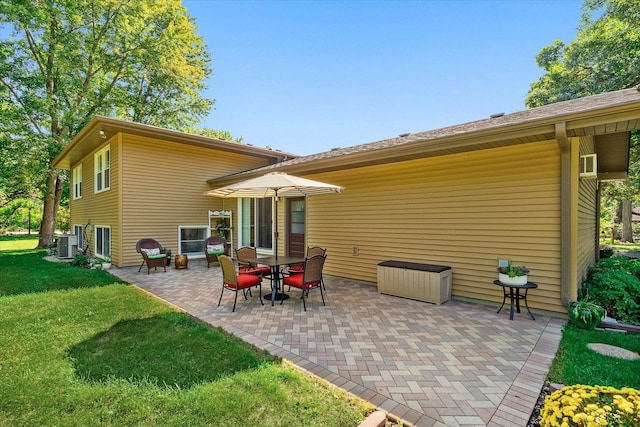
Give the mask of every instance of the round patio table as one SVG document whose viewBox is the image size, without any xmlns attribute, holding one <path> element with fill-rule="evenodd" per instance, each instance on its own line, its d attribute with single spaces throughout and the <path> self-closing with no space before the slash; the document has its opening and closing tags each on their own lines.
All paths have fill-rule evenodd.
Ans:
<svg viewBox="0 0 640 427">
<path fill-rule="evenodd" d="M 524 301 L 527 310 L 532 319 L 535 320 L 535 319 L 528 306 L 527 299 L 528 290 L 537 288 L 539 286 L 535 283 L 529 282 L 523 285 L 505 284 L 498 280 L 493 280 L 494 284 L 502 287 L 503 291 L 503 302 L 497 313 L 499 313 L 503 307 L 508 296 L 510 299 L 510 320 L 513 320 L 514 312 L 514 301 L 519 314 L 520 312 L 520 300 Z M 524 294 L 519 293 L 521 289 L 524 289 Z"/>
</svg>

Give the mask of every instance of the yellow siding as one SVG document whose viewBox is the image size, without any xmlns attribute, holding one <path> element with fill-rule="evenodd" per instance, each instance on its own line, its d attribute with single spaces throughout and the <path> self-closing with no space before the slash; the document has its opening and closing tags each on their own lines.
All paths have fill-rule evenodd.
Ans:
<svg viewBox="0 0 640 427">
<path fill-rule="evenodd" d="M 328 247 L 326 273 L 375 282 L 378 262 L 393 259 L 453 266 L 453 296 L 502 302 L 502 290 L 491 282 L 498 277 L 496 270 L 498 259 L 505 258 L 531 269 L 530 280 L 538 283 L 540 288 L 530 293 L 529 302 L 532 307 L 557 311 L 565 310 L 560 301 L 560 166 L 558 145 L 555 140 L 503 148 L 314 175 L 309 178 L 344 186 L 346 190 L 340 195 L 310 196 L 307 201 L 307 244 Z M 353 255 L 353 247 L 358 247 L 358 256 Z"/>
<path fill-rule="evenodd" d="M 96 150 L 81 160 L 82 166 L 83 197 L 76 200 L 70 200 L 70 208 L 71 214 L 70 223 L 71 227 L 78 225 L 84 226 L 90 222 L 92 226 L 111 226 L 111 247 L 113 262 L 117 263 L 120 255 L 117 251 L 121 237 L 117 226 L 119 222 L 118 207 L 118 194 L 120 187 L 120 181 L 118 177 L 120 169 L 120 163 L 116 154 L 120 145 L 118 138 L 114 136 L 107 141 Z M 108 144 L 110 144 L 110 189 L 96 194 L 94 190 L 94 154 L 104 148 Z M 95 232 L 92 230 L 88 254 L 93 255 L 95 246 Z M 72 165 L 72 170 L 78 165 Z"/>
<path fill-rule="evenodd" d="M 178 225 L 201 226 L 208 225 L 208 210 L 234 209 L 234 222 L 237 222 L 236 199 L 227 200 L 202 194 L 210 189 L 206 181 L 212 178 L 265 165 L 267 160 L 225 152 L 125 134 L 123 138 L 122 153 L 122 228 L 124 237 L 122 244 L 123 262 L 119 265 L 136 265 L 139 261 L 139 256 L 135 251 L 135 244 L 140 238 L 149 237 L 158 240 L 163 246 L 171 248 L 175 254 L 178 248 Z"/>
<path fill-rule="evenodd" d="M 578 259 L 577 272 L 580 283 L 584 279 L 590 266 L 594 265 L 596 252 L 598 248 L 596 244 L 597 224 L 596 194 L 597 190 L 597 179 L 580 179 L 579 187 L 578 206 Z M 580 139 L 580 155 L 587 154 L 591 154 L 595 152 L 595 144 L 592 137 Z"/>
</svg>

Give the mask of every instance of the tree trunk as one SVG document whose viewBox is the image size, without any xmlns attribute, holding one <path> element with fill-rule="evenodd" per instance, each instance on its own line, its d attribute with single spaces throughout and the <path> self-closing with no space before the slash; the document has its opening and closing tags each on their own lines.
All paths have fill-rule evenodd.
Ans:
<svg viewBox="0 0 640 427">
<path fill-rule="evenodd" d="M 39 242 L 37 248 L 48 248 L 52 242 L 55 231 L 55 220 L 57 211 L 60 203 L 63 185 L 63 180 L 60 178 L 55 170 L 49 170 L 48 175 L 46 193 L 44 199 L 42 221 L 40 225 L 39 238 Z"/>
<path fill-rule="evenodd" d="M 629 200 L 622 200 L 622 242 L 628 242 L 633 243 L 632 217 L 632 202 Z"/>
</svg>

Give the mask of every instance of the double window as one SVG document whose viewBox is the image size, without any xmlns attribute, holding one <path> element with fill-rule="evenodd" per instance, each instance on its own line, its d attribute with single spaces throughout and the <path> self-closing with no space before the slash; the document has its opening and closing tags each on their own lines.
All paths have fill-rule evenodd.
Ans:
<svg viewBox="0 0 640 427">
<path fill-rule="evenodd" d="M 273 251 L 273 207 L 272 198 L 266 198 L 254 199 L 244 198 L 240 200 L 240 246 L 250 246 L 255 247 L 260 250 Z"/>
<path fill-rule="evenodd" d="M 73 195 L 73 199 L 78 199 L 82 197 L 82 164 L 80 164 L 74 168 L 72 173 Z"/>
<path fill-rule="evenodd" d="M 96 153 L 94 157 L 95 181 L 95 191 L 96 193 L 110 189 L 110 147 L 108 144 L 106 147 Z"/>
<path fill-rule="evenodd" d="M 96 225 L 95 230 L 95 253 L 96 257 L 102 258 L 111 254 L 110 245 L 110 226 L 102 226 Z"/>
</svg>

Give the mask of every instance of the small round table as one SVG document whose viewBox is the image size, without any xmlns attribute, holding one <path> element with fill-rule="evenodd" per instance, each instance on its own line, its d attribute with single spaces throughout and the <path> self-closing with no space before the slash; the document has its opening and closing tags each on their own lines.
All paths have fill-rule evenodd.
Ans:
<svg viewBox="0 0 640 427">
<path fill-rule="evenodd" d="M 526 284 L 522 285 L 505 284 L 498 280 L 493 280 L 494 284 L 502 287 L 503 291 L 503 301 L 501 306 L 497 312 L 498 314 L 504 306 L 507 297 L 510 297 L 510 320 L 513 320 L 514 310 L 514 301 L 519 314 L 520 312 L 520 300 L 524 300 L 527 311 L 533 320 L 535 319 L 528 306 L 527 299 L 527 294 L 529 289 L 534 289 L 538 287 L 537 283 L 527 282 Z M 524 289 L 524 295 L 520 294 L 520 289 Z"/>
</svg>

